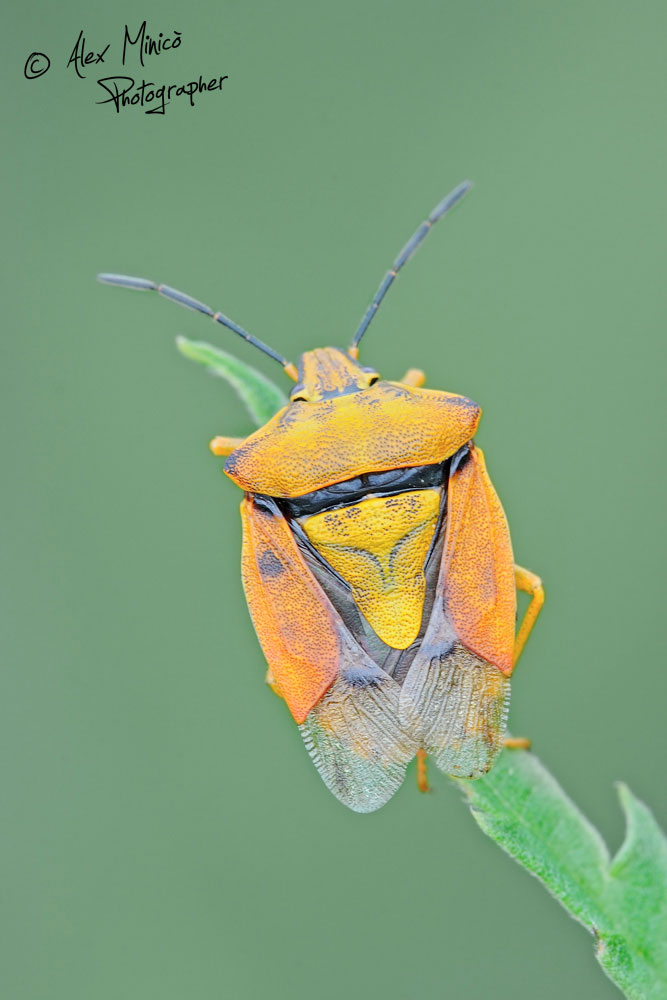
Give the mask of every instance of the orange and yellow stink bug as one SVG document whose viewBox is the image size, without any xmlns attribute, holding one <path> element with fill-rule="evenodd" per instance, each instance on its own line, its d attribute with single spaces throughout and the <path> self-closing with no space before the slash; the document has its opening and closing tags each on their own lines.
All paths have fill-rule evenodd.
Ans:
<svg viewBox="0 0 667 1000">
<path fill-rule="evenodd" d="M 423 388 L 424 374 L 411 369 L 401 381 L 388 381 L 358 362 L 358 344 L 390 285 L 433 226 L 471 187 L 465 181 L 442 201 L 410 239 L 383 280 L 347 351 L 329 347 L 305 352 L 296 367 L 220 313 L 170 287 L 119 275 L 100 275 L 102 281 L 141 290 L 153 290 L 226 326 L 278 361 L 296 383 L 289 404 L 247 439 L 216 437 L 210 445 L 216 455 L 226 456 L 225 473 L 244 490 L 242 576 L 251 616 L 269 666 L 267 681 L 287 704 L 313 760 L 329 790 L 354 811 L 371 812 L 386 803 L 402 783 L 407 764 L 417 756 L 419 781 L 424 788 L 426 754 L 446 774 L 475 779 L 488 771 L 503 743 L 512 670 L 542 605 L 544 593 L 539 578 L 514 564 L 507 522 L 474 438 L 481 412 L 477 403 L 457 394 Z M 531 602 L 516 636 L 516 587 L 532 594 Z"/>
</svg>

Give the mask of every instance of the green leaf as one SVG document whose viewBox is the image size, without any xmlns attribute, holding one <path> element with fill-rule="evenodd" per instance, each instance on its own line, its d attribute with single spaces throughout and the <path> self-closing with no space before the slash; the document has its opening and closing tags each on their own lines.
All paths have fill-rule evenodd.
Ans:
<svg viewBox="0 0 667 1000">
<path fill-rule="evenodd" d="M 555 780 L 532 753 L 508 750 L 503 752 L 492 771 L 485 778 L 474 781 L 457 781 L 465 792 L 475 818 L 483 830 L 530 871 L 537 875 L 578 920 L 585 924 L 600 923 L 602 915 L 598 912 L 591 916 L 591 901 L 599 899 L 609 862 L 609 853 L 600 835 L 565 794 Z"/>
<path fill-rule="evenodd" d="M 623 784 L 618 785 L 618 795 L 626 818 L 626 838 L 610 866 L 606 896 L 611 914 L 615 914 L 614 926 L 608 933 L 602 927 L 598 931 L 597 957 L 605 970 L 633 1000 L 667 997 L 667 839 L 649 809 Z"/>
<path fill-rule="evenodd" d="M 506 750 L 488 776 L 476 781 L 457 780 L 480 827 L 541 882 L 596 938 L 596 955 L 605 972 L 631 1000 L 667 1000 L 667 839 L 648 808 L 633 796 L 627 786 L 619 785 L 618 794 L 626 819 L 626 838 L 613 860 L 601 836 L 534 755 L 525 751 Z"/>
<path fill-rule="evenodd" d="M 287 405 L 288 399 L 278 386 L 256 369 L 228 353 L 205 342 L 194 341 L 182 336 L 176 339 L 178 349 L 185 356 L 204 365 L 214 374 L 224 379 L 233 387 L 246 406 L 251 418 L 257 427 L 262 426 L 280 409 Z"/>
</svg>

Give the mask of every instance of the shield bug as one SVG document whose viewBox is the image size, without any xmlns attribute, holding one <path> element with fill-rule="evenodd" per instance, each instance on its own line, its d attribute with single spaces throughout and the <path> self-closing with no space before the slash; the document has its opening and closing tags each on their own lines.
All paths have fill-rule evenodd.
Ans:
<svg viewBox="0 0 667 1000">
<path fill-rule="evenodd" d="M 488 771 L 503 744 L 512 670 L 545 599 L 540 578 L 514 564 L 507 521 L 474 437 L 481 414 L 480 406 L 462 395 L 424 388 L 424 374 L 412 369 L 399 381 L 384 381 L 376 370 L 358 363 L 359 343 L 391 284 L 432 228 L 470 189 L 465 181 L 442 200 L 409 240 L 385 276 L 348 349 L 320 348 L 304 352 L 297 367 L 219 312 L 174 289 L 143 279 L 104 274 L 101 282 L 156 292 L 229 328 L 280 363 L 295 383 L 288 405 L 246 439 L 215 437 L 210 446 L 216 455 L 226 456 L 225 472 L 243 491 L 242 578 L 251 616 L 268 664 L 267 681 L 287 704 L 312 759 L 329 789 L 352 810 L 369 813 L 385 804 L 402 783 L 407 764 L 417 756 L 419 787 L 426 788 L 426 754 L 446 774 L 475 779 Z M 517 587 L 533 598 L 515 635 Z"/>
</svg>

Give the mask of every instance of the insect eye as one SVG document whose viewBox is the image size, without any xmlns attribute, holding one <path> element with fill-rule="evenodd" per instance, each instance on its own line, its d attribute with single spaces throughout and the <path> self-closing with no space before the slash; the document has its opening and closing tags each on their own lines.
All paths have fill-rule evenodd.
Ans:
<svg viewBox="0 0 667 1000">
<path fill-rule="evenodd" d="M 293 390 L 290 396 L 290 402 L 303 401 L 308 401 L 308 398 L 305 392 L 305 389 L 303 385 L 297 385 Z"/>
<path fill-rule="evenodd" d="M 367 375 L 366 383 L 367 387 L 373 386 L 377 382 L 379 381 L 380 377 L 378 373 L 374 368 L 370 367 L 362 367 L 362 371 Z"/>
</svg>

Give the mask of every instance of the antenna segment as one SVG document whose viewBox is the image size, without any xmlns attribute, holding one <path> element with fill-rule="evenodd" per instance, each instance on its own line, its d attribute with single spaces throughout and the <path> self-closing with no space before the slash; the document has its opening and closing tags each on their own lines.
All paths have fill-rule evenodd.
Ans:
<svg viewBox="0 0 667 1000">
<path fill-rule="evenodd" d="M 417 250 L 435 223 L 456 205 L 472 187 L 472 182 L 467 180 L 460 184 L 445 197 L 433 210 L 428 217 L 419 227 L 398 255 L 392 267 L 384 277 L 372 302 L 368 308 L 353 338 L 349 353 L 355 360 L 358 356 L 358 344 L 371 322 L 384 297 L 400 271 Z"/>
<path fill-rule="evenodd" d="M 244 329 L 220 312 L 214 312 L 210 307 L 188 295 L 164 284 L 158 284 L 148 279 L 108 273 L 102 273 L 97 276 L 99 281 L 106 284 L 124 287 L 141 291 L 154 291 L 166 298 L 182 306 L 203 314 L 225 327 L 231 330 L 280 364 L 291 379 L 297 380 L 297 371 L 294 365 L 270 347 Z"/>
</svg>

